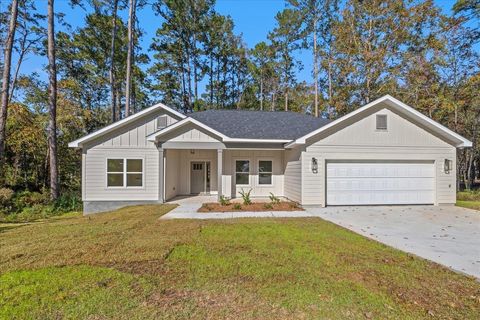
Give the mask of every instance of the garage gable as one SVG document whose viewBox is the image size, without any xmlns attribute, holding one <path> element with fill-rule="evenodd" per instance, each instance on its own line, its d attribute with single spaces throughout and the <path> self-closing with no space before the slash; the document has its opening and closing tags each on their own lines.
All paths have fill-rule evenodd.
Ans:
<svg viewBox="0 0 480 320">
<path fill-rule="evenodd" d="M 392 117 L 395 121 L 401 118 L 423 130 L 445 142 L 452 146 L 460 148 L 472 146 L 472 142 L 440 124 L 411 107 L 388 95 L 386 95 L 324 126 L 305 135 L 286 145 L 286 148 L 292 148 L 299 145 L 309 145 L 316 142 L 345 129 L 380 111 L 385 110 L 399 116 L 398 118 Z M 380 139 L 392 138 L 392 135 L 387 135 Z"/>
<path fill-rule="evenodd" d="M 332 133 L 326 132 L 308 140 L 309 144 L 313 143 L 323 145 L 344 145 L 367 146 L 400 146 L 423 147 L 452 147 L 452 141 L 447 141 L 433 132 L 428 130 L 409 119 L 397 113 L 387 107 L 381 109 L 350 124 L 344 126 L 340 130 L 336 130 Z M 377 121 L 382 121 L 381 125 L 385 124 L 385 128 L 377 128 Z"/>
</svg>

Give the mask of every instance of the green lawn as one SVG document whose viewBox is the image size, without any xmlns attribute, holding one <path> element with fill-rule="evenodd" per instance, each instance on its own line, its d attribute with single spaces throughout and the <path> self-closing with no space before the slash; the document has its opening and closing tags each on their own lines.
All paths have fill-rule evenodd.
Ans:
<svg viewBox="0 0 480 320">
<path fill-rule="evenodd" d="M 244 219 L 213 221 L 175 220 L 157 220 L 172 206 L 140 206 L 122 209 L 112 213 L 83 217 L 78 215 L 52 219 L 30 224 L 0 225 L 0 319 L 216 319 L 220 318 L 241 319 L 303 319 L 318 318 L 341 319 L 477 319 L 480 312 L 480 283 L 473 279 L 453 272 L 437 265 L 367 239 L 320 219 Z"/>
<path fill-rule="evenodd" d="M 458 206 L 467 208 L 471 209 L 480 210 L 480 201 L 466 201 L 458 200 L 456 204 Z"/>
</svg>

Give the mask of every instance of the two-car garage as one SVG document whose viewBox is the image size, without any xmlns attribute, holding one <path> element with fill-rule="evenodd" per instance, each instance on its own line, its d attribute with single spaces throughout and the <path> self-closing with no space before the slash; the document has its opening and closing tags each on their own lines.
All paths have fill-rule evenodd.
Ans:
<svg viewBox="0 0 480 320">
<path fill-rule="evenodd" d="M 327 205 L 384 205 L 407 204 L 433 204 L 435 200 L 435 170 L 433 161 L 352 161 L 344 162 L 328 161 L 326 173 L 326 199 Z"/>
</svg>

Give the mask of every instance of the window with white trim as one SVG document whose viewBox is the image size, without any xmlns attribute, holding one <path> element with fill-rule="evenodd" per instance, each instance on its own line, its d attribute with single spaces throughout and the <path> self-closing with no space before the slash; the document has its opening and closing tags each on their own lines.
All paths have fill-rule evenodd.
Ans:
<svg viewBox="0 0 480 320">
<path fill-rule="evenodd" d="M 249 175 L 250 161 L 248 160 L 236 160 L 235 171 L 235 181 L 236 185 L 249 185 Z"/>
<path fill-rule="evenodd" d="M 115 158 L 107 159 L 107 187 L 143 187 L 143 159 L 135 159 Z"/>
<path fill-rule="evenodd" d="M 387 115 L 376 115 L 376 129 L 379 130 L 387 130 Z"/>
<path fill-rule="evenodd" d="M 271 185 L 272 183 L 273 168 L 273 164 L 272 161 L 268 160 L 259 160 L 258 165 L 258 184 L 261 185 Z"/>
<path fill-rule="evenodd" d="M 157 129 L 162 129 L 166 127 L 167 127 L 167 115 L 162 115 L 157 117 Z"/>
</svg>

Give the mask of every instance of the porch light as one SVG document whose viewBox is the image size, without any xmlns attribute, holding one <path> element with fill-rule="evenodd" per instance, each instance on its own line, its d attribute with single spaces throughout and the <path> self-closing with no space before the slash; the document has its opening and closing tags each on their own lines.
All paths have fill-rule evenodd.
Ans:
<svg viewBox="0 0 480 320">
<path fill-rule="evenodd" d="M 314 174 L 318 173 L 318 160 L 314 157 L 312 157 L 312 171 Z"/>
<path fill-rule="evenodd" d="M 193 149 L 191 149 L 190 152 L 190 154 L 193 154 L 191 155 L 195 154 L 195 150 Z"/>
<path fill-rule="evenodd" d="M 450 174 L 450 173 L 452 169 L 452 167 L 453 161 L 448 159 L 445 159 L 444 162 L 444 171 L 446 174 Z"/>
</svg>

